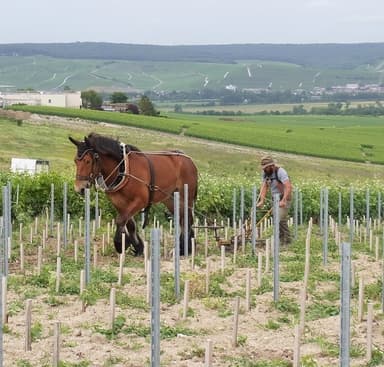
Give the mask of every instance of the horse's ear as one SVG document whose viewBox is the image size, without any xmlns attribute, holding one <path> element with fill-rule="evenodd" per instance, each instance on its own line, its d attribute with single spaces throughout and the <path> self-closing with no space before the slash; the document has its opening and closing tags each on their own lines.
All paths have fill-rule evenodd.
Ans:
<svg viewBox="0 0 384 367">
<path fill-rule="evenodd" d="M 89 140 L 85 135 L 84 137 L 84 141 L 87 146 L 90 146 Z"/>
<path fill-rule="evenodd" d="M 79 146 L 80 142 L 76 140 L 70 136 L 68 138 L 74 145 Z"/>
</svg>

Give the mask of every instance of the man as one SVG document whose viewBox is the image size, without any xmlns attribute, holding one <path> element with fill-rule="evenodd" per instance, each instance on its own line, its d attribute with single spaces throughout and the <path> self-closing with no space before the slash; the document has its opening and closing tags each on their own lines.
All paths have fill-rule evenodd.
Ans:
<svg viewBox="0 0 384 367">
<path fill-rule="evenodd" d="M 262 178 L 263 180 L 257 205 L 259 208 L 263 207 L 266 195 L 270 187 L 272 196 L 276 194 L 280 194 L 279 211 L 279 232 L 280 244 L 284 246 L 291 243 L 291 235 L 288 226 L 288 213 L 291 202 L 291 196 L 292 188 L 290 180 L 286 170 L 284 168 L 277 166 L 273 158 L 270 155 L 262 157 L 261 161 L 261 165 L 263 172 Z"/>
</svg>

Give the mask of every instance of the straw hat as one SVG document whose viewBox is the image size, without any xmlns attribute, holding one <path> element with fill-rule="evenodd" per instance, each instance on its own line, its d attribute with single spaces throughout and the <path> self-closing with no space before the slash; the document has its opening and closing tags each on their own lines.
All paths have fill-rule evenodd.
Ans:
<svg viewBox="0 0 384 367">
<path fill-rule="evenodd" d="M 267 167 L 270 166 L 275 165 L 275 162 L 273 158 L 269 155 L 265 156 L 263 156 L 261 160 L 261 166 L 263 170 Z"/>
</svg>

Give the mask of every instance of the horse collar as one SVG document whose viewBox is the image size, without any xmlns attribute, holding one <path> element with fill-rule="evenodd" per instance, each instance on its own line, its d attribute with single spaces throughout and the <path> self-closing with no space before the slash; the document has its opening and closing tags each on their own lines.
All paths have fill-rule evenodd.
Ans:
<svg viewBox="0 0 384 367">
<path fill-rule="evenodd" d="M 121 189 L 127 182 L 129 174 L 129 161 L 128 157 L 130 152 L 126 153 L 126 145 L 121 143 L 122 155 L 123 155 L 121 161 L 117 165 L 105 179 L 101 172 L 95 177 L 95 186 L 96 188 L 108 193 L 112 193 L 117 191 Z M 111 184 L 108 186 L 106 182 L 115 171 L 119 171 L 117 175 Z"/>
</svg>

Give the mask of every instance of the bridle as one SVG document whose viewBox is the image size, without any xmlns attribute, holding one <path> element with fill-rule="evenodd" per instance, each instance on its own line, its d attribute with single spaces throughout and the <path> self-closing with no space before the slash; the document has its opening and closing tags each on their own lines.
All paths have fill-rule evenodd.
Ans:
<svg viewBox="0 0 384 367">
<path fill-rule="evenodd" d="M 96 189 L 100 189 L 104 191 L 110 191 L 114 189 L 115 182 L 118 177 L 109 185 L 105 182 L 108 181 L 111 177 L 119 168 L 124 161 L 124 154 L 123 158 L 115 167 L 109 174 L 105 179 L 102 173 L 100 166 L 100 158 L 98 153 L 92 148 L 88 148 L 80 156 L 75 158 L 75 161 L 78 162 L 82 161 L 87 153 L 91 154 L 92 160 L 92 165 L 91 170 L 88 176 L 80 175 L 76 174 L 76 180 L 87 181 L 91 186 L 94 182 Z M 125 149 L 124 152 L 125 155 Z"/>
<path fill-rule="evenodd" d="M 99 156 L 97 152 L 95 152 L 93 148 L 87 148 L 81 155 L 76 157 L 74 162 L 81 162 L 84 158 L 86 154 L 90 153 L 92 158 L 92 165 L 91 170 L 88 176 L 76 174 L 76 180 L 84 181 L 88 181 L 89 185 L 90 184 L 95 180 L 97 176 L 101 174 L 100 170 L 100 166 L 99 169 L 97 173 L 95 171 L 96 166 L 99 166 L 98 161 L 99 163 Z"/>
</svg>

